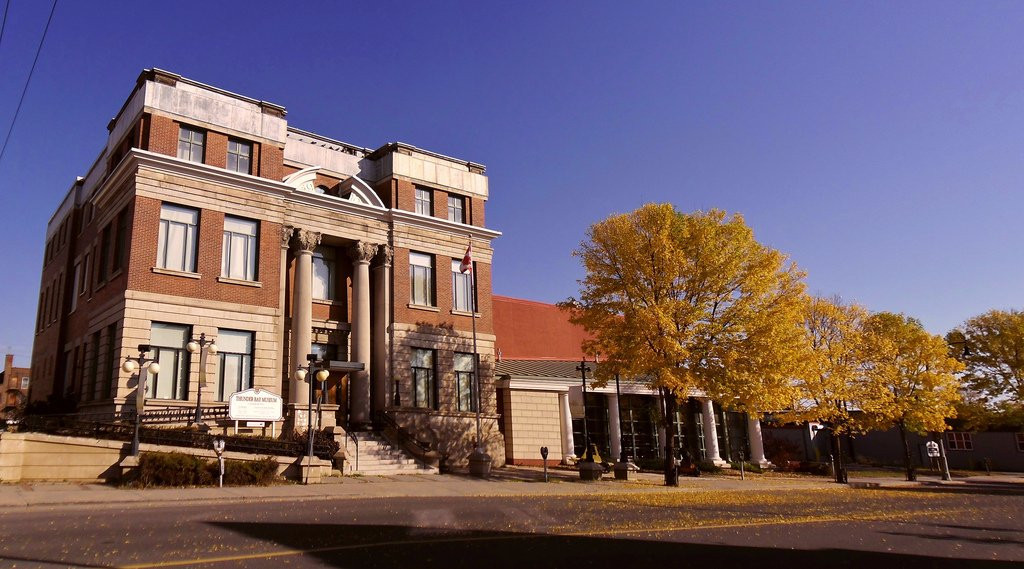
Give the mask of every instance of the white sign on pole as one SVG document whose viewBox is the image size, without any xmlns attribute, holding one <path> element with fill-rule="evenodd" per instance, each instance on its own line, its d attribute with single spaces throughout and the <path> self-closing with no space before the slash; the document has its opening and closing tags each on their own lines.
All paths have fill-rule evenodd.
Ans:
<svg viewBox="0 0 1024 569">
<path fill-rule="evenodd" d="M 925 444 L 928 457 L 932 458 L 936 458 L 940 456 L 939 445 L 935 441 L 930 441 Z"/>
<path fill-rule="evenodd" d="M 283 420 L 283 398 L 277 394 L 257 388 L 253 388 L 233 393 L 229 398 L 229 418 L 234 421 L 278 421 Z"/>
</svg>

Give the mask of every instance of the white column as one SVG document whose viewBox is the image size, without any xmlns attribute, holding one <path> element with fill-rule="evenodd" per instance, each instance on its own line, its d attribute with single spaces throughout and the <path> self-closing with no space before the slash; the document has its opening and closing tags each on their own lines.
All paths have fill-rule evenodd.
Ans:
<svg viewBox="0 0 1024 569">
<path fill-rule="evenodd" d="M 280 314 L 277 324 L 278 328 L 279 346 L 289 346 L 288 337 L 288 331 L 286 324 L 285 311 L 288 264 L 288 253 L 295 228 L 289 225 L 283 225 L 281 229 L 281 244 L 278 306 L 280 310 Z M 294 363 L 291 352 L 282 350 L 280 357 L 287 362 L 286 366 L 278 362 L 278 371 L 284 374 L 279 393 L 283 393 L 283 388 L 286 384 L 290 385 L 293 374 Z"/>
<path fill-rule="evenodd" d="M 667 441 L 667 433 L 664 421 L 659 421 L 657 429 L 658 437 L 658 457 L 664 459 L 665 457 L 665 448 Z M 664 404 L 664 399 L 660 393 L 656 396 L 659 412 L 659 414 L 664 414 L 665 405 Z"/>
<path fill-rule="evenodd" d="M 764 468 L 772 465 L 765 457 L 759 416 L 756 414 L 748 414 L 748 439 L 750 450 L 750 461 Z"/>
<path fill-rule="evenodd" d="M 562 462 L 568 464 L 571 459 L 575 457 L 574 450 L 574 442 L 571 411 L 569 403 L 569 396 L 568 392 L 558 392 L 561 424 L 560 425 L 562 444 Z"/>
<path fill-rule="evenodd" d="M 300 229 L 295 234 L 297 251 L 293 286 L 292 335 L 292 364 L 289 370 L 290 381 L 289 402 L 295 406 L 295 427 L 305 427 L 308 423 L 308 418 L 305 413 L 309 398 L 309 388 L 307 383 L 296 380 L 294 374 L 296 369 L 307 364 L 306 356 L 311 352 L 312 338 L 312 252 L 320 242 L 321 233 Z M 313 381 L 311 377 L 306 381 Z"/>
<path fill-rule="evenodd" d="M 728 463 L 721 458 L 718 442 L 716 422 L 713 406 L 713 401 L 709 398 L 701 398 L 702 412 L 702 418 L 706 455 L 706 459 L 717 465 L 722 466 Z"/>
<path fill-rule="evenodd" d="M 387 406 L 388 401 L 387 386 L 387 379 L 390 375 L 388 368 L 388 345 L 390 316 L 389 312 L 390 294 L 390 274 L 393 257 L 393 248 L 389 245 L 382 245 L 381 250 L 381 264 L 373 268 L 375 282 L 373 304 L 374 308 L 373 317 L 372 360 L 371 370 L 372 386 L 372 412 L 383 411 Z"/>
<path fill-rule="evenodd" d="M 621 457 L 621 430 L 618 395 L 614 393 L 605 394 L 607 398 L 610 444 L 610 449 L 611 457 L 606 458 L 610 462 L 618 462 Z"/>
<path fill-rule="evenodd" d="M 365 242 L 356 242 L 350 250 L 353 262 L 353 274 L 351 350 L 350 361 L 363 363 L 366 367 L 363 371 L 353 372 L 350 377 L 350 400 L 351 404 L 349 420 L 351 425 L 360 426 L 370 424 L 370 375 L 369 371 L 371 350 L 370 317 L 369 263 L 377 251 L 378 245 Z"/>
</svg>

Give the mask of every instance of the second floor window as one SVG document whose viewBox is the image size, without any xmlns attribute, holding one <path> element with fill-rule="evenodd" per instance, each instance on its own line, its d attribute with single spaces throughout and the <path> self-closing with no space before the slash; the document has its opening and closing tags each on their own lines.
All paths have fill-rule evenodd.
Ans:
<svg viewBox="0 0 1024 569">
<path fill-rule="evenodd" d="M 179 130 L 178 147 L 178 158 L 200 163 L 204 163 L 205 132 L 200 130 L 182 125 Z"/>
<path fill-rule="evenodd" d="M 460 272 L 461 260 L 453 260 L 451 264 L 452 278 L 453 309 L 457 311 L 470 312 L 474 311 L 473 293 L 471 285 L 471 274 L 468 272 L 464 273 Z"/>
<path fill-rule="evenodd" d="M 410 252 L 410 271 L 411 283 L 410 301 L 412 304 L 424 306 L 434 306 L 433 283 L 433 256 L 428 254 Z"/>
<path fill-rule="evenodd" d="M 246 174 L 249 174 L 251 170 L 251 163 L 252 145 L 247 142 L 229 139 L 228 144 L 227 169 L 233 171 Z"/>
<path fill-rule="evenodd" d="M 189 272 L 196 272 L 196 254 L 199 214 L 198 210 L 163 203 L 161 209 L 158 242 L 158 252 L 157 265 L 161 268 Z"/>
<path fill-rule="evenodd" d="M 416 188 L 415 193 L 415 212 L 419 214 L 429 216 L 433 215 L 432 200 L 432 192 L 426 189 Z"/>
<path fill-rule="evenodd" d="M 186 351 L 186 345 L 191 337 L 191 330 L 190 326 L 153 322 L 151 332 L 151 351 L 148 355 L 160 364 L 160 374 L 149 374 L 147 378 L 146 395 L 151 398 L 185 400 L 187 396 L 190 354 Z"/>
<path fill-rule="evenodd" d="M 335 296 L 334 292 L 336 288 L 336 264 L 335 260 L 334 249 L 327 247 L 317 247 L 313 254 L 312 267 L 313 276 L 312 281 L 312 298 L 320 300 L 333 300 Z"/>
<path fill-rule="evenodd" d="M 458 223 L 465 223 L 464 208 L 464 199 L 460 196 L 456 196 L 448 195 L 448 220 Z"/>
<path fill-rule="evenodd" d="M 256 258 L 258 225 L 256 221 L 227 216 L 225 217 L 223 238 L 222 259 L 222 276 L 228 278 L 252 281 L 256 281 Z"/>
</svg>

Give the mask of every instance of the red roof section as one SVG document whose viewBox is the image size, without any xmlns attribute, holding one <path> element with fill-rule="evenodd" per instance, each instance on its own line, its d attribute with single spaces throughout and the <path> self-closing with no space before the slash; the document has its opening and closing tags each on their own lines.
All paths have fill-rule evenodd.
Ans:
<svg viewBox="0 0 1024 569">
<path fill-rule="evenodd" d="M 580 344 L 591 337 L 582 328 L 571 323 L 567 313 L 552 304 L 495 295 L 493 300 L 494 327 L 496 338 L 496 349 L 500 351 L 502 359 L 554 360 L 582 360 L 584 355 Z"/>
</svg>

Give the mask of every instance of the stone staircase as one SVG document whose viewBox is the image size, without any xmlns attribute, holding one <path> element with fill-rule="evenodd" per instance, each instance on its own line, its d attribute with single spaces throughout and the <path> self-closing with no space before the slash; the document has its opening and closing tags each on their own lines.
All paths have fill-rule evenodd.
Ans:
<svg viewBox="0 0 1024 569">
<path fill-rule="evenodd" d="M 385 438 L 378 433 L 372 432 L 350 432 L 345 439 L 346 460 L 343 474 L 347 476 L 355 474 L 364 475 L 432 474 L 438 474 L 438 469 L 420 463 L 407 452 L 390 444 Z"/>
</svg>

